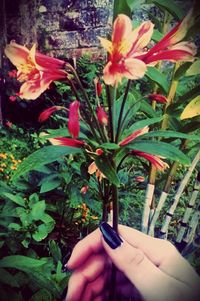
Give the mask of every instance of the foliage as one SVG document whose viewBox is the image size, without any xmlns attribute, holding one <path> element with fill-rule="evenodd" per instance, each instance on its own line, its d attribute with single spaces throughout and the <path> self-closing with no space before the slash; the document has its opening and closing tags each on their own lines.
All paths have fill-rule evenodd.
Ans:
<svg viewBox="0 0 200 301">
<path fill-rule="evenodd" d="M 0 287 L 2 300 L 59 300 L 70 273 L 63 273 L 63 257 L 72 249 L 76 242 L 95 228 L 100 220 L 112 217 L 112 202 L 118 202 L 114 197 L 119 189 L 119 221 L 140 230 L 145 201 L 145 190 L 148 184 L 154 185 L 155 191 L 151 203 L 152 212 L 156 207 L 163 190 L 170 195 L 162 209 L 156 222 L 154 235 L 158 235 L 172 198 L 199 147 L 199 84 L 199 59 L 193 62 L 179 63 L 170 63 L 162 62 L 154 66 L 148 66 L 145 76 L 135 81 L 123 78 L 121 84 L 116 87 L 105 85 L 101 79 L 104 62 L 100 61 L 91 62 L 90 56 L 86 55 L 78 60 L 76 71 L 72 66 L 69 72 L 68 85 L 63 81 L 55 81 L 50 90 L 45 92 L 38 102 L 44 102 L 44 109 L 51 105 L 65 108 L 54 111 L 44 123 L 27 132 L 26 128 L 10 125 L 2 129 L 0 145 L 0 192 L 1 204 L 0 209 L 1 251 L 4 256 L 0 263 Z M 127 1 L 114 1 L 114 19 L 120 12 L 131 16 L 133 10 L 143 5 L 150 15 L 150 9 L 155 6 L 161 17 L 157 21 L 153 37 L 155 43 L 165 35 L 164 28 L 170 25 L 171 20 L 180 20 L 183 14 L 175 2 L 161 1 Z M 198 164 L 184 193 L 168 230 L 168 239 L 175 241 L 183 214 L 194 185 Z M 168 103 L 157 103 L 149 99 L 149 94 L 161 94 L 168 99 Z M 73 114 L 73 126 L 69 128 L 71 107 L 78 100 L 80 109 Z M 65 145 L 48 145 L 56 141 L 65 141 Z M 103 113 L 100 117 L 96 110 L 101 106 Z M 114 219 L 116 221 L 118 213 L 114 211 Z M 8 80 L 8 86 L 13 89 L 12 84 Z M 163 169 L 169 164 L 169 171 Z M 101 86 L 100 93 L 96 84 Z M 152 159 L 147 162 L 147 155 Z M 198 260 L 192 259 L 199 266 Z M 17 101 L 22 102 L 17 95 Z M 147 126 L 151 130 L 146 132 Z M 74 128 L 78 129 L 78 136 Z M 151 221 L 149 214 L 149 226 Z M 8 88 L 7 93 L 11 93 Z"/>
</svg>

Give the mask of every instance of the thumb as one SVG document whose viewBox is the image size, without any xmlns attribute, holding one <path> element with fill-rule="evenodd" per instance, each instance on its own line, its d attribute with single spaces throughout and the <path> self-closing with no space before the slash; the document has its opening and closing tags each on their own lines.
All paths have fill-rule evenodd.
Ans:
<svg viewBox="0 0 200 301">
<path fill-rule="evenodd" d="M 131 245 L 116 233 L 112 227 L 104 222 L 100 225 L 100 229 L 103 235 L 102 243 L 105 250 L 108 255 L 117 268 L 123 273 L 138 290 L 144 299 L 150 301 L 159 301 L 178 300 L 178 293 L 180 284 L 177 280 L 173 279 L 169 276 L 164 273 L 150 261 L 140 249 L 136 248 Z"/>
</svg>

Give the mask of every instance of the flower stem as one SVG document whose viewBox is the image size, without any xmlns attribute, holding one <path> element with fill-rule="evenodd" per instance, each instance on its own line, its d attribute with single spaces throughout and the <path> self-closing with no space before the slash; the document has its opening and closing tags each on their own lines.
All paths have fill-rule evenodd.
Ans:
<svg viewBox="0 0 200 301">
<path fill-rule="evenodd" d="M 116 134 L 115 143 L 118 143 L 119 136 L 121 131 L 121 126 L 123 114 L 125 105 L 129 90 L 131 82 L 131 80 L 128 80 L 128 81 L 124 95 L 122 103 L 120 110 L 119 118 L 118 121 L 118 125 Z"/>
</svg>

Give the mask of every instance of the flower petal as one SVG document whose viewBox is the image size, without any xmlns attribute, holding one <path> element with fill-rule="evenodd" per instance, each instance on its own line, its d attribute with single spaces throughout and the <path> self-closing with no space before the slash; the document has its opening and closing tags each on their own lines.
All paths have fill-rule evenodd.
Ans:
<svg viewBox="0 0 200 301">
<path fill-rule="evenodd" d="M 29 50 L 27 47 L 19 45 L 20 44 L 15 43 L 15 41 L 11 41 L 10 44 L 6 45 L 5 50 L 5 55 L 8 57 L 12 64 L 18 68 L 20 65 L 25 64 L 26 64 L 28 55 L 29 54 Z"/>
<path fill-rule="evenodd" d="M 79 135 L 80 128 L 79 119 L 79 110 L 80 102 L 76 100 L 70 104 L 69 109 L 69 115 L 68 128 L 69 132 L 73 138 L 77 138 Z"/>
<path fill-rule="evenodd" d="M 119 146 L 124 146 L 126 145 L 139 136 L 140 136 L 148 132 L 149 131 L 149 127 L 147 126 L 145 126 L 145 127 L 134 132 L 130 135 L 124 139 L 119 143 Z"/>
<path fill-rule="evenodd" d="M 112 43 L 112 42 L 104 38 L 100 37 L 99 38 L 100 42 L 102 47 L 109 53 L 111 53 L 113 48 Z"/>
<path fill-rule="evenodd" d="M 67 146 L 80 148 L 84 146 L 85 144 L 85 142 L 80 140 L 69 138 L 57 137 L 59 138 L 49 138 L 48 140 L 54 145 Z"/>
<path fill-rule="evenodd" d="M 132 31 L 132 24 L 131 19 L 127 16 L 123 14 L 119 14 L 115 20 L 114 23 L 113 27 L 112 40 L 113 44 L 120 44 L 124 40 L 128 40 Z"/>
<path fill-rule="evenodd" d="M 133 149 L 132 154 L 133 154 L 137 156 L 138 156 L 142 157 L 146 159 L 153 164 L 155 168 L 161 171 L 164 171 L 164 169 L 169 168 L 169 165 L 165 162 L 161 160 L 159 156 L 154 155 L 143 152 L 138 151 L 134 150 Z"/>
<path fill-rule="evenodd" d="M 131 49 L 128 54 L 129 57 L 131 54 L 135 56 L 134 53 L 138 52 L 142 49 L 147 46 L 147 45 L 150 41 L 153 33 L 154 24 L 150 21 L 145 21 L 138 27 L 134 30 L 133 30 L 131 35 L 129 39 L 130 40 L 132 45 Z"/>
</svg>

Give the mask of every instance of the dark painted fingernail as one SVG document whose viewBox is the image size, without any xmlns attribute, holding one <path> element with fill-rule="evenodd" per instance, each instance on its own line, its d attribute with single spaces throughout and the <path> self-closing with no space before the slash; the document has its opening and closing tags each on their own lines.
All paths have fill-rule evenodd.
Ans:
<svg viewBox="0 0 200 301">
<path fill-rule="evenodd" d="M 115 249 L 120 246 L 123 241 L 117 233 L 108 223 L 104 222 L 102 222 L 99 227 L 103 235 L 103 237 L 107 244 L 113 249 Z"/>
<path fill-rule="evenodd" d="M 69 260 L 71 256 L 72 250 L 70 250 L 72 249 L 68 250 L 67 254 L 62 258 L 62 271 L 63 273 L 68 272 L 69 272 L 69 269 L 67 267 L 67 263 Z"/>
</svg>

